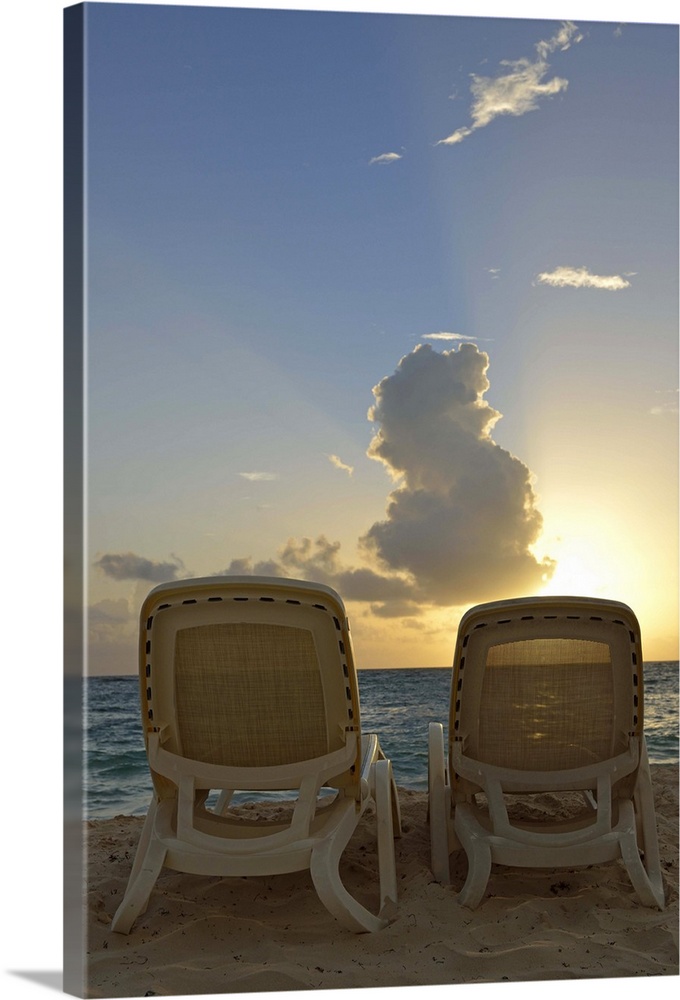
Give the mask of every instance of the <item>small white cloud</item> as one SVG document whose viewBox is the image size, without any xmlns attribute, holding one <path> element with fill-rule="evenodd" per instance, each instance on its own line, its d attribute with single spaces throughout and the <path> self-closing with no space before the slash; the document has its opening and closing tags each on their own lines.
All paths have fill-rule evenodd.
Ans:
<svg viewBox="0 0 680 1000">
<path fill-rule="evenodd" d="M 378 164 L 389 164 L 401 159 L 403 155 L 393 152 L 381 154 L 369 160 L 369 165 Z"/>
<path fill-rule="evenodd" d="M 278 475 L 273 473 L 253 471 L 255 472 L 242 472 L 238 473 L 239 476 L 249 481 L 272 481 L 278 479 Z"/>
<path fill-rule="evenodd" d="M 564 266 L 559 266 L 554 271 L 541 273 L 536 277 L 539 283 L 555 287 L 591 288 L 614 291 L 624 289 L 630 286 L 630 282 L 625 277 L 618 275 L 598 275 L 590 273 L 586 267 L 575 268 Z"/>
<path fill-rule="evenodd" d="M 330 454 L 326 456 L 330 462 L 338 469 L 347 473 L 351 478 L 355 468 L 343 462 L 336 454 Z"/>
<path fill-rule="evenodd" d="M 464 341 L 475 340 L 478 338 L 471 337 L 467 337 L 461 334 L 452 332 L 437 332 L 439 333 L 424 334 L 420 339 L 446 341 Z"/>
<path fill-rule="evenodd" d="M 473 129 L 469 127 L 461 127 L 449 136 L 444 139 L 438 141 L 435 145 L 442 145 L 440 144 L 451 145 L 456 144 L 463 141 L 468 136 L 472 133 Z"/>
<path fill-rule="evenodd" d="M 501 269 L 499 268 L 487 268 L 487 273 L 489 273 L 493 279 L 497 279 L 500 273 Z"/>
</svg>

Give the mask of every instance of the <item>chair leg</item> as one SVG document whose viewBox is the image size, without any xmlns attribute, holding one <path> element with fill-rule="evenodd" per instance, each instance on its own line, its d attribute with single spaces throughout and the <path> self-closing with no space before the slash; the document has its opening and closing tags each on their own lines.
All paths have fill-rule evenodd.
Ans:
<svg viewBox="0 0 680 1000">
<path fill-rule="evenodd" d="M 645 848 L 645 865 L 642 861 L 636 834 L 636 820 L 633 804 L 629 799 L 620 803 L 620 826 L 624 827 L 620 835 L 621 856 L 632 884 L 642 903 L 647 906 L 663 909 L 665 905 L 664 890 L 658 858 L 658 842 L 652 843 L 651 831 L 648 831 L 650 835 L 647 839 L 651 848 L 649 855 Z M 654 824 L 654 834 L 656 834 L 655 823 Z M 644 811 L 642 817 L 644 823 Z"/>
<path fill-rule="evenodd" d="M 394 838 L 400 838 L 402 834 L 400 803 L 395 778 L 394 780 L 393 770 L 390 766 L 391 800 L 391 804 L 393 831 Z M 378 755 L 374 762 L 388 760 L 378 744 Z"/>
<path fill-rule="evenodd" d="M 396 782 L 394 778 L 392 767 L 390 763 L 390 788 L 391 786 L 390 804 L 392 819 L 393 838 L 400 838 L 402 834 L 401 815 L 401 811 L 400 804 Z"/>
<path fill-rule="evenodd" d="M 157 800 L 154 795 L 149 805 L 136 851 L 131 871 L 128 882 L 129 885 L 136 879 L 149 846 L 153 831 L 158 804 Z"/>
<path fill-rule="evenodd" d="M 442 884 L 450 884 L 449 845 L 449 837 L 448 830 L 450 810 L 450 789 L 447 785 L 443 729 L 440 723 L 431 723 L 429 729 L 428 786 L 428 807 L 430 830 L 431 868 L 436 881 Z"/>
<path fill-rule="evenodd" d="M 395 835 L 394 820 L 394 802 L 396 793 L 390 760 L 379 760 L 374 767 L 374 774 L 378 853 L 380 889 L 380 916 L 390 919 L 396 915 L 397 895 L 397 885 L 394 840 Z"/>
<path fill-rule="evenodd" d="M 483 839 L 476 835 L 472 827 L 476 822 L 475 818 L 466 816 L 467 808 L 464 803 L 457 807 L 456 818 L 456 832 L 461 842 L 466 854 L 468 862 L 468 871 L 465 883 L 457 897 L 459 904 L 471 909 L 477 908 L 482 899 L 487 885 L 491 870 L 492 859 L 490 846 Z"/>
<path fill-rule="evenodd" d="M 389 923 L 386 916 L 373 914 L 349 893 L 342 883 L 339 872 L 340 859 L 348 842 L 356 828 L 357 818 L 353 801 L 348 801 L 345 815 L 331 836 L 324 838 L 313 848 L 310 861 L 310 873 L 319 898 L 330 913 L 346 928 L 356 933 L 371 932 L 382 929 Z"/>
<path fill-rule="evenodd" d="M 633 799 L 638 829 L 639 847 L 644 852 L 644 864 L 657 905 L 662 909 L 665 907 L 665 898 L 661 868 L 653 789 L 646 744 L 643 738 L 638 776 Z"/>
<path fill-rule="evenodd" d="M 164 863 L 167 852 L 166 848 L 150 832 L 147 836 L 147 842 L 143 853 L 139 850 L 133 868 L 124 897 L 112 920 L 111 929 L 116 932 L 127 934 L 135 920 L 148 906 L 149 897 Z"/>
<path fill-rule="evenodd" d="M 221 789 L 218 796 L 214 810 L 217 815 L 225 815 L 229 804 L 235 790 L 229 789 Z"/>
</svg>

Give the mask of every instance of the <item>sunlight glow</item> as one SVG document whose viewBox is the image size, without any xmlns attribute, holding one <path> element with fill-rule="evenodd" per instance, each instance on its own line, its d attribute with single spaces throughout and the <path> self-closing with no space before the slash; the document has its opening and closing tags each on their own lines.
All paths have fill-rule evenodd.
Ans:
<svg viewBox="0 0 680 1000">
<path fill-rule="evenodd" d="M 609 583 L 592 552 L 588 550 L 585 544 L 571 541 L 567 550 L 559 555 L 556 569 L 551 579 L 542 589 L 544 595 L 576 595 L 594 597 L 603 597 L 608 596 Z"/>
</svg>

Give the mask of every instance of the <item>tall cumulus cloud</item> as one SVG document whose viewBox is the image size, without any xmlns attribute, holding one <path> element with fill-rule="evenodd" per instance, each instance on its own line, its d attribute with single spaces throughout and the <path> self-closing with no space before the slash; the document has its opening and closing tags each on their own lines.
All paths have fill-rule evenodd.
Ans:
<svg viewBox="0 0 680 1000">
<path fill-rule="evenodd" d="M 542 517 L 538 510 L 530 471 L 522 462 L 492 440 L 491 430 L 501 415 L 482 397 L 490 386 L 486 375 L 490 359 L 471 344 L 463 344 L 459 349 L 437 353 L 428 345 L 421 345 L 401 360 L 397 370 L 374 387 L 375 403 L 368 416 L 378 427 L 369 449 L 369 456 L 383 463 L 398 485 L 388 498 L 387 518 L 372 525 L 361 542 L 383 569 L 409 574 L 423 598 L 434 604 L 451 605 L 475 602 L 504 594 L 536 591 L 555 569 L 551 560 L 538 561 L 530 550 L 542 530 Z"/>
</svg>

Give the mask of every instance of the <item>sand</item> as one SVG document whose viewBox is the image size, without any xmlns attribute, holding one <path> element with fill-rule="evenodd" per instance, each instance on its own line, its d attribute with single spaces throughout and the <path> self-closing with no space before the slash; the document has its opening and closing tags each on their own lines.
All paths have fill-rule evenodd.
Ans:
<svg viewBox="0 0 680 1000">
<path fill-rule="evenodd" d="M 663 913 L 640 905 L 620 862 L 582 869 L 547 870 L 494 867 L 484 901 L 472 912 L 456 904 L 456 891 L 464 880 L 466 862 L 462 852 L 452 864 L 453 886 L 435 884 L 429 866 L 429 830 L 426 819 L 427 799 L 425 793 L 400 790 L 404 833 L 396 845 L 400 898 L 397 918 L 386 930 L 357 936 L 343 929 L 319 902 L 308 873 L 237 879 L 209 878 L 163 870 L 144 915 L 140 916 L 128 937 L 110 932 L 110 921 L 125 888 L 143 821 L 123 816 L 87 824 L 88 859 L 87 929 L 89 974 L 88 997 L 161 996 L 323 989 L 411 986 L 678 975 L 678 766 L 652 766 L 667 905 Z M 345 853 L 342 870 L 346 885 L 368 905 L 374 902 L 376 863 L 370 816 L 363 820 Z"/>
</svg>

